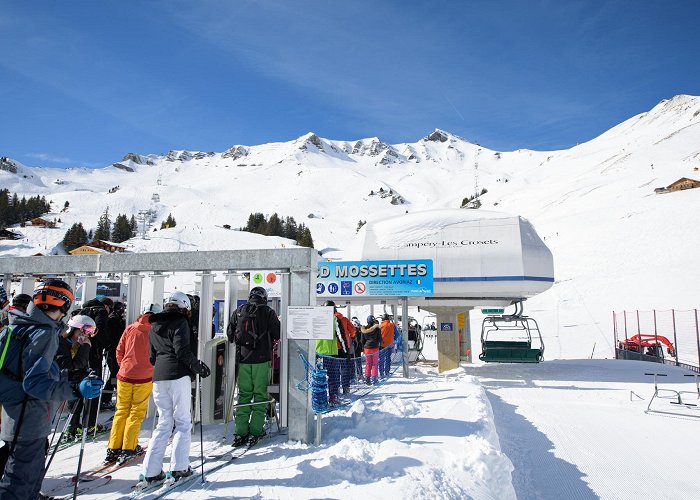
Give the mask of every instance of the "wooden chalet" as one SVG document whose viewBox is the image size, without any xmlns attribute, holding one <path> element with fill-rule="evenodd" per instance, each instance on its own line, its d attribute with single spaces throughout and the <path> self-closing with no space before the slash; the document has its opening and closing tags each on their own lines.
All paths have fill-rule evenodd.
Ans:
<svg viewBox="0 0 700 500">
<path fill-rule="evenodd" d="M 103 250 L 110 253 L 124 252 L 126 251 L 126 247 L 113 242 L 102 240 L 94 240 L 86 245 L 94 248 Z"/>
<path fill-rule="evenodd" d="M 39 227 L 44 227 L 53 228 L 56 226 L 56 222 L 50 221 L 40 217 L 36 217 L 36 218 L 31 219 L 31 222 L 32 226 Z"/>
<path fill-rule="evenodd" d="M 678 191 L 687 189 L 700 188 L 700 181 L 695 180 L 688 178 L 684 177 L 680 179 L 669 185 L 666 189 L 670 192 Z"/>
</svg>

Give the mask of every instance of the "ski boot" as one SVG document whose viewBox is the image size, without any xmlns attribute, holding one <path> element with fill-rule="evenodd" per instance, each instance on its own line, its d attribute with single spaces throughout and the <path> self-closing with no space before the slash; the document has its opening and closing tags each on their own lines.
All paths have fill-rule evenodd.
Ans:
<svg viewBox="0 0 700 500">
<path fill-rule="evenodd" d="M 248 436 L 236 435 L 234 435 L 233 440 L 232 447 L 237 448 L 246 445 L 248 440 Z"/>
<path fill-rule="evenodd" d="M 122 449 L 114 449 L 108 448 L 106 456 L 102 464 L 106 466 L 112 465 L 118 461 L 122 452 Z"/>
<path fill-rule="evenodd" d="M 132 450 L 122 450 L 118 458 L 117 462 L 120 466 L 132 459 L 144 453 L 143 449 L 140 445 L 136 445 L 136 447 Z"/>
<path fill-rule="evenodd" d="M 149 477 L 145 477 L 143 473 L 139 475 L 139 480 L 135 486 L 133 487 L 134 491 L 140 491 L 156 484 L 163 483 L 166 479 L 166 475 L 162 470 L 158 475 Z"/>
</svg>

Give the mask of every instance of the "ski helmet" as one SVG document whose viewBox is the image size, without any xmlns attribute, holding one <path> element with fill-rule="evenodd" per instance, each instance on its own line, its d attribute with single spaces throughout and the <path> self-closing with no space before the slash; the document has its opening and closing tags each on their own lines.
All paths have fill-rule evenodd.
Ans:
<svg viewBox="0 0 700 500">
<path fill-rule="evenodd" d="M 256 300 L 262 303 L 267 303 L 268 299 L 267 292 L 264 287 L 256 286 L 250 290 L 249 296 L 249 300 L 251 299 Z"/>
<path fill-rule="evenodd" d="M 66 282 L 58 279 L 51 279 L 44 282 L 40 282 L 35 285 L 33 296 L 33 301 L 35 305 L 44 310 L 51 308 L 59 309 L 63 314 L 67 313 L 73 303 L 74 297 L 72 289 Z"/>
<path fill-rule="evenodd" d="M 376 319 L 375 316 L 370 314 L 370 315 L 367 316 L 367 323 L 368 325 L 373 323 Z"/>
<path fill-rule="evenodd" d="M 71 318 L 68 322 L 69 327 L 78 329 L 85 333 L 86 335 L 91 336 L 95 334 L 96 328 L 96 324 L 93 319 L 86 315 L 77 314 Z"/>
<path fill-rule="evenodd" d="M 26 310 L 28 305 L 32 300 L 31 296 L 27 294 L 22 293 L 15 296 L 12 301 L 12 305 L 16 308 Z"/>
<path fill-rule="evenodd" d="M 168 299 L 165 304 L 166 306 L 170 304 L 175 305 L 177 308 L 182 309 L 191 310 L 191 304 L 189 299 L 187 295 L 180 291 L 174 291 Z"/>
<path fill-rule="evenodd" d="M 151 303 L 144 307 L 142 314 L 156 314 L 162 312 L 162 308 L 159 304 Z"/>
</svg>

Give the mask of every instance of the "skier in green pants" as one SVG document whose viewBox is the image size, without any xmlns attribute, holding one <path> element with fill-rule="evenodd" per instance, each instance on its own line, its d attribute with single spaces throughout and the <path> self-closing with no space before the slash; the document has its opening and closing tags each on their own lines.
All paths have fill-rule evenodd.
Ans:
<svg viewBox="0 0 700 500">
<path fill-rule="evenodd" d="M 253 287 L 250 292 L 248 302 L 239 307 L 232 315 L 227 334 L 229 341 L 236 344 L 236 356 L 238 367 L 238 405 L 263 402 L 269 400 L 267 389 L 270 382 L 273 343 L 280 338 L 280 322 L 274 310 L 267 305 L 267 291 L 261 287 Z M 236 412 L 233 446 L 238 447 L 245 445 L 252 446 L 264 435 L 264 427 L 267 404 L 255 404 L 257 405 L 239 406 Z"/>
</svg>

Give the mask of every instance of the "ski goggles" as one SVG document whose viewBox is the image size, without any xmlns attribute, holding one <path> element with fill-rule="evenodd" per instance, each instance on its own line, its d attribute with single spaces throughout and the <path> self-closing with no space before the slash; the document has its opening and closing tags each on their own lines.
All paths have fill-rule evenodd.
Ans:
<svg viewBox="0 0 700 500">
<path fill-rule="evenodd" d="M 94 336 L 96 332 L 96 327 L 89 325 L 85 325 L 80 328 L 81 333 L 82 332 L 88 336 Z"/>
</svg>

